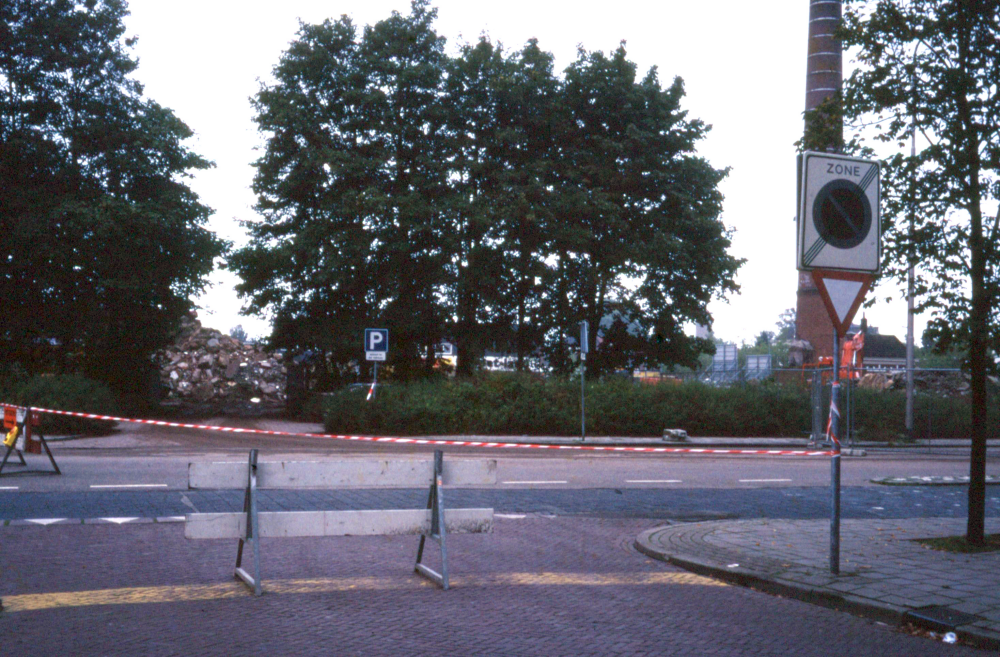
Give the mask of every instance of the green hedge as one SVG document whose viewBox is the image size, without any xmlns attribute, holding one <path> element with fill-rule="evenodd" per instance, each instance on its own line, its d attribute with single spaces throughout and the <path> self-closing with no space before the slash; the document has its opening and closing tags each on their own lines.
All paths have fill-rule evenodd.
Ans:
<svg viewBox="0 0 1000 657">
<path fill-rule="evenodd" d="M 500 374 L 473 380 L 381 386 L 373 402 L 365 402 L 367 390 L 359 387 L 325 395 L 323 406 L 326 431 L 337 433 L 417 435 L 436 434 L 529 435 L 575 436 L 580 432 L 580 383 L 540 379 L 529 376 Z M 692 435 L 731 436 L 800 436 L 809 429 L 808 399 L 804 391 L 796 387 L 767 384 L 720 388 L 695 383 L 680 385 L 642 385 L 619 379 L 586 384 L 587 435 L 659 436 L 665 428 L 684 428 Z"/>
<path fill-rule="evenodd" d="M 28 376 L 11 370 L 0 385 L 0 400 L 18 405 L 98 414 L 115 415 L 120 413 L 119 405 L 114 395 L 106 385 L 80 375 L 70 374 Z M 42 429 L 46 434 L 97 433 L 106 432 L 113 426 L 112 422 L 99 421 L 48 414 L 42 414 Z"/>
<path fill-rule="evenodd" d="M 893 441 L 902 439 L 905 434 L 905 391 L 880 391 L 859 389 L 853 391 L 850 407 L 858 440 Z M 939 397 L 917 393 L 914 398 L 914 437 L 919 439 L 930 438 L 970 438 L 972 432 L 971 417 L 971 401 L 970 397 Z M 988 409 L 988 436 L 996 438 L 1000 436 L 1000 399 L 993 393 Z"/>
<path fill-rule="evenodd" d="M 366 402 L 367 388 L 358 387 L 324 395 L 321 403 L 326 432 L 341 434 L 422 435 L 453 435 L 457 434 L 578 436 L 580 431 L 580 383 L 518 375 L 488 375 L 472 381 L 423 382 L 380 386 L 375 399 Z M 698 383 L 644 385 L 621 379 L 587 383 L 587 435 L 660 436 L 665 428 L 681 428 L 693 436 L 741 437 L 806 437 L 811 428 L 810 399 L 807 387 L 768 382 L 719 387 Z M 905 395 L 855 389 L 852 399 L 855 437 L 864 440 L 895 440 L 901 436 L 904 424 Z M 925 437 L 921 429 L 931 417 L 931 437 L 968 437 L 971 433 L 968 400 L 920 396 L 916 403 L 917 437 Z M 998 409 L 993 399 L 991 427 L 997 427 Z"/>
</svg>

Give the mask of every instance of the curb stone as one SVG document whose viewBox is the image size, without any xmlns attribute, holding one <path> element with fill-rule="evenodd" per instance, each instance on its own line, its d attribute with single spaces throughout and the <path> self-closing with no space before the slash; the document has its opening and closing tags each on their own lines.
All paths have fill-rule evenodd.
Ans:
<svg viewBox="0 0 1000 657">
<path fill-rule="evenodd" d="M 672 564 L 694 573 L 766 593 L 790 598 L 900 627 L 918 620 L 907 612 L 918 611 L 906 607 L 859 598 L 846 593 L 831 591 L 818 587 L 800 586 L 778 581 L 737 564 L 726 565 L 688 555 L 683 556 L 654 547 L 652 537 L 656 534 L 677 525 L 663 525 L 643 532 L 635 539 L 634 546 L 639 552 L 651 558 Z M 975 647 L 1000 651 L 1000 634 L 987 628 L 971 625 L 951 629 L 962 642 Z M 690 524 L 723 524 L 716 522 Z"/>
</svg>

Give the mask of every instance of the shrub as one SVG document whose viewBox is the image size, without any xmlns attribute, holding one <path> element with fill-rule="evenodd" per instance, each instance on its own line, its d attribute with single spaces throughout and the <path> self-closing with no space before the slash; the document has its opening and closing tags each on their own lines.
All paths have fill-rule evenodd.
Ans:
<svg viewBox="0 0 1000 657">
<path fill-rule="evenodd" d="M 472 434 L 495 435 L 576 436 L 580 434 L 580 382 L 513 374 L 491 374 L 472 380 L 418 382 L 380 387 L 375 399 L 366 403 L 367 387 L 358 387 L 323 396 L 322 408 L 326 430 L 333 433 L 420 435 Z M 586 435 L 657 436 L 666 428 L 682 428 L 693 436 L 741 437 L 806 437 L 811 428 L 810 392 L 806 386 L 768 381 L 720 388 L 700 383 L 646 385 L 615 378 L 586 384 Z M 863 440 L 898 440 L 904 429 L 905 394 L 856 389 L 851 392 L 850 410 L 853 416 L 853 437 Z M 968 438 L 971 434 L 968 398 L 940 398 L 923 395 L 915 398 L 916 437 Z M 991 427 L 1000 427 L 1000 410 L 995 394 L 990 402 Z M 829 401 L 827 386 L 822 406 L 824 427 Z M 846 420 L 847 402 L 843 392 L 839 406 Z"/>
<path fill-rule="evenodd" d="M 850 411 L 856 436 L 860 440 L 892 441 L 905 439 L 905 392 L 856 389 L 851 391 Z M 919 439 L 930 438 L 948 438 L 969 439 L 972 434 L 970 397 L 940 397 L 917 393 L 914 398 L 914 437 Z M 989 437 L 1000 437 L 1000 399 L 993 393 L 988 403 L 989 424 Z M 841 402 L 842 410 L 846 411 L 844 401 Z"/>
<path fill-rule="evenodd" d="M 366 390 L 359 387 L 325 395 L 323 405 L 326 430 L 333 433 L 395 434 L 406 435 L 439 434 L 527 435 L 575 436 L 580 434 L 580 383 L 518 374 L 492 374 L 470 381 L 427 382 L 393 385 L 381 389 L 374 400 L 365 402 Z M 624 378 L 586 384 L 587 435 L 657 436 L 666 428 L 685 428 L 691 435 L 714 436 L 798 436 L 809 429 L 808 397 L 800 388 L 773 384 L 720 388 L 699 384 L 643 386 Z"/>
<path fill-rule="evenodd" d="M 119 413 L 119 407 L 113 394 L 107 386 L 101 383 L 76 374 L 61 374 L 57 375 L 39 375 L 23 381 L 13 393 L 13 402 L 19 405 L 106 415 L 114 415 Z M 106 432 L 113 426 L 112 422 L 69 417 L 51 414 L 42 414 L 42 428 L 45 433 L 99 433 Z"/>
<path fill-rule="evenodd" d="M 0 364 L 0 402 L 9 403 L 15 403 L 17 396 L 18 390 L 24 386 L 30 378 L 26 371 L 18 363 L 11 363 L 9 364 Z"/>
</svg>

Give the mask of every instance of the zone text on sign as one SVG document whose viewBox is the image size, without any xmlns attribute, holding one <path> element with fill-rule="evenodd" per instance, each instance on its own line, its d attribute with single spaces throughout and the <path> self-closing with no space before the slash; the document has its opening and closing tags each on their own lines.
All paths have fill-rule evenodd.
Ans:
<svg viewBox="0 0 1000 657">
<path fill-rule="evenodd" d="M 861 166 L 856 164 L 827 163 L 827 173 L 839 175 L 844 175 L 857 177 L 861 177 Z"/>
</svg>

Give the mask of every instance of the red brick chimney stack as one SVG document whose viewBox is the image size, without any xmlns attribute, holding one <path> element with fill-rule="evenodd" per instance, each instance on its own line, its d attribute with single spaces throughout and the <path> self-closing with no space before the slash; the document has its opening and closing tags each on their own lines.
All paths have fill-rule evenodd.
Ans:
<svg viewBox="0 0 1000 657">
<path fill-rule="evenodd" d="M 827 98 L 840 92 L 842 81 L 842 46 L 833 35 L 840 23 L 842 14 L 841 0 L 810 0 L 808 52 L 807 51 L 806 111 L 814 110 Z M 834 330 L 818 291 L 808 272 L 798 272 L 798 281 L 796 315 L 796 337 L 811 342 L 816 357 L 832 356 Z M 836 150 L 840 144 L 830 144 L 829 149 Z"/>
</svg>

